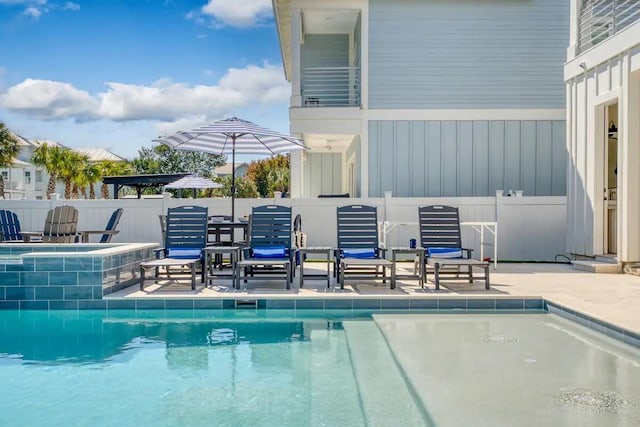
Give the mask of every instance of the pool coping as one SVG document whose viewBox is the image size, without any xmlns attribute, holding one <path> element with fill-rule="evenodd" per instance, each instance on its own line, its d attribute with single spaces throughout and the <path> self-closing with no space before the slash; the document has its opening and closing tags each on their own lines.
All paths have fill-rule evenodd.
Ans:
<svg viewBox="0 0 640 427">
<path fill-rule="evenodd" d="M 482 313 L 551 313 L 575 322 L 640 350 L 640 334 L 543 297 L 505 297 L 493 298 L 485 296 L 467 297 L 425 297 L 421 298 L 391 297 L 318 297 L 282 298 L 281 296 L 252 298 L 243 297 L 232 298 L 227 297 L 207 298 L 105 298 L 101 300 L 71 301 L 0 301 L 0 310 L 133 310 L 137 311 L 160 310 L 223 310 L 227 311 L 276 310 L 322 310 L 334 316 L 336 310 L 368 311 L 381 314 L 388 313 L 436 313 L 445 314 Z"/>
</svg>

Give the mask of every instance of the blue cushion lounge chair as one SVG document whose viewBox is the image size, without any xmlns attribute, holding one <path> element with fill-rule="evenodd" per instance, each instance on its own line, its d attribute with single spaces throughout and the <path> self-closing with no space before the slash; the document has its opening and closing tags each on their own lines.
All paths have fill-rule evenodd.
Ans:
<svg viewBox="0 0 640 427">
<path fill-rule="evenodd" d="M 264 279 L 266 275 L 280 275 L 285 279 L 286 289 L 290 289 L 290 284 L 292 280 L 294 267 L 293 258 L 295 251 L 292 247 L 292 215 L 290 207 L 275 205 L 265 205 L 252 208 L 251 223 L 249 234 L 249 246 L 244 251 L 244 259 L 236 264 L 236 287 L 240 288 L 240 272 L 244 271 L 243 279 L 245 283 L 250 279 Z"/>
<path fill-rule="evenodd" d="M 454 274 L 457 279 L 462 274 L 467 277 L 470 283 L 474 282 L 473 267 L 484 268 L 485 276 L 476 278 L 484 280 L 486 289 L 490 289 L 489 272 L 489 262 L 471 259 L 472 249 L 463 248 L 462 243 L 458 207 L 435 205 L 419 208 L 419 226 L 421 247 L 425 248 L 424 272 L 426 281 L 427 267 L 434 268 L 435 283 L 436 291 L 440 286 L 440 275 L 445 274 Z M 455 271 L 441 269 L 448 266 L 455 267 Z M 467 273 L 461 273 L 460 267 L 467 267 Z"/>
<path fill-rule="evenodd" d="M 18 217 L 14 212 L 7 210 L 0 210 L 0 242 L 22 242 L 21 228 L 20 223 Z"/>
<path fill-rule="evenodd" d="M 155 268 L 155 279 L 158 279 L 159 267 L 165 267 L 169 275 L 170 268 L 176 266 L 186 266 L 190 268 L 191 276 L 191 288 L 195 291 L 196 281 L 196 268 L 198 264 L 203 265 L 204 259 L 204 249 L 207 243 L 207 225 L 208 211 L 207 207 L 191 206 L 182 206 L 168 209 L 166 219 L 166 226 L 164 247 L 156 250 L 157 260 L 141 263 L 141 276 L 140 289 L 144 290 L 144 273 L 147 268 Z M 204 282 L 205 270 L 202 266 L 202 282 Z"/>
<path fill-rule="evenodd" d="M 393 263 L 385 259 L 385 249 L 379 247 L 377 213 L 377 207 L 359 205 L 350 205 L 337 208 L 337 237 L 338 247 L 335 253 L 334 272 L 343 290 L 345 277 L 353 276 L 363 278 L 368 277 L 381 278 L 386 284 L 386 267 L 393 267 Z M 392 280 L 391 289 L 395 288 L 395 284 Z"/>
</svg>

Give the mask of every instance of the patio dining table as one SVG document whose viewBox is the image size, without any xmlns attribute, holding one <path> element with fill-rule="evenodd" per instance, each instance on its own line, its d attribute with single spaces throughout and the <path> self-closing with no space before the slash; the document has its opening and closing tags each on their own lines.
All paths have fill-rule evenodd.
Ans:
<svg viewBox="0 0 640 427">
<path fill-rule="evenodd" d="M 242 241 L 247 241 L 248 235 L 248 222 L 244 221 L 233 222 L 227 221 L 210 221 L 208 224 L 208 234 L 210 243 L 216 243 L 232 245 L 240 240 L 236 240 L 236 230 L 242 230 Z M 221 240 L 225 236 L 229 236 L 229 241 Z"/>
</svg>

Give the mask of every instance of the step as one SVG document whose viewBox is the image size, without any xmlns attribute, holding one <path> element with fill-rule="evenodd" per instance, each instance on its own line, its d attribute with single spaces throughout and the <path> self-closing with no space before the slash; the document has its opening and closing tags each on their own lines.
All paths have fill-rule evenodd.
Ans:
<svg viewBox="0 0 640 427">
<path fill-rule="evenodd" d="M 600 262 L 613 264 L 617 264 L 619 263 L 618 259 L 616 255 L 596 255 L 595 260 L 595 261 Z"/>
<path fill-rule="evenodd" d="M 601 273 L 618 274 L 622 273 L 622 267 L 621 263 L 601 262 L 593 260 L 576 260 L 572 262 L 574 269 L 595 273 Z"/>
<path fill-rule="evenodd" d="M 360 396 L 366 419 L 365 425 L 372 427 L 399 426 L 430 426 L 406 382 L 403 374 L 397 364 L 381 332 L 374 322 L 346 321 L 343 324 Z"/>
</svg>

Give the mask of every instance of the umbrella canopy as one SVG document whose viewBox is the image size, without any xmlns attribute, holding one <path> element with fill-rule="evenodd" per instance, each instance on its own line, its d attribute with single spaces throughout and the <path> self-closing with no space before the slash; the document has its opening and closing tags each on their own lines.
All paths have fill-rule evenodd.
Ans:
<svg viewBox="0 0 640 427">
<path fill-rule="evenodd" d="M 177 149 L 223 155 L 231 154 L 232 158 L 232 218 L 235 218 L 235 154 L 250 154 L 267 155 L 282 154 L 307 149 L 301 140 L 257 125 L 251 122 L 234 117 L 227 119 L 221 120 L 214 123 L 187 131 L 180 131 L 174 134 L 153 140 Z"/>
<path fill-rule="evenodd" d="M 165 188 L 174 189 L 193 189 L 195 199 L 196 189 L 222 188 L 223 185 L 206 178 L 201 177 L 196 175 L 190 175 L 179 179 L 164 186 Z"/>
</svg>

